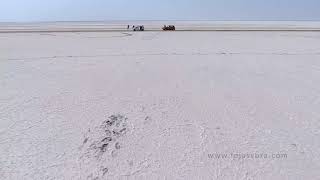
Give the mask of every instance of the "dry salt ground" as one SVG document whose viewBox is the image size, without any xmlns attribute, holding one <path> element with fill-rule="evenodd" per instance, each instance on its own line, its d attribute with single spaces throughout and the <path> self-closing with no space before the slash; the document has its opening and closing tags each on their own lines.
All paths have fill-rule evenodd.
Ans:
<svg viewBox="0 0 320 180">
<path fill-rule="evenodd" d="M 320 179 L 320 32 L 238 32 L 86 32 L 8 33 L 0 34 L 0 179 L 148 179 L 251 179 Z M 216 155 L 228 155 L 222 158 Z"/>
</svg>

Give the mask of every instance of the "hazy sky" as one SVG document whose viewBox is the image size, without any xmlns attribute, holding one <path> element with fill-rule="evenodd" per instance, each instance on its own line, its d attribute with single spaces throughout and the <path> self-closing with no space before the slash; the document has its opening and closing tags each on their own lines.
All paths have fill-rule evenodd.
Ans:
<svg viewBox="0 0 320 180">
<path fill-rule="evenodd" d="M 113 20 L 320 20 L 320 0 L 0 0 L 0 22 L 7 21 L 62 21 Z"/>
</svg>

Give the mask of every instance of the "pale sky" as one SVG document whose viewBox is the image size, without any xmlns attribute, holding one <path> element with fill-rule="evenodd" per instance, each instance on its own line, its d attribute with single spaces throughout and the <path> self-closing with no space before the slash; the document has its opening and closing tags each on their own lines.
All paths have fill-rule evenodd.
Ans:
<svg viewBox="0 0 320 180">
<path fill-rule="evenodd" d="M 273 20 L 292 20 L 307 20 L 320 21 L 320 0 L 0 0 L 0 22 L 42 21 L 90 21 L 113 20 Z"/>
</svg>

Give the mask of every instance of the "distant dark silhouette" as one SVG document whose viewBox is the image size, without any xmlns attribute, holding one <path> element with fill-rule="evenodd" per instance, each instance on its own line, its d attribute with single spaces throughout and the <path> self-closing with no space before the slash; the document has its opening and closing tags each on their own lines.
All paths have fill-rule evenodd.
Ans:
<svg viewBox="0 0 320 180">
<path fill-rule="evenodd" d="M 162 29 L 162 30 L 167 31 L 175 31 L 176 29 L 174 25 L 168 25 L 170 26 L 164 25 Z"/>
</svg>

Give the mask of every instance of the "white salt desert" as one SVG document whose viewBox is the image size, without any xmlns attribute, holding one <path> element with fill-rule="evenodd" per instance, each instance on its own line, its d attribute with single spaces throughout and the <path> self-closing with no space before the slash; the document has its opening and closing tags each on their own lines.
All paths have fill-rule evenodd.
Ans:
<svg viewBox="0 0 320 180">
<path fill-rule="evenodd" d="M 320 110 L 320 33 L 316 31 L 279 31 L 185 32 L 174 32 L 149 31 L 143 32 L 63 32 L 0 33 L 0 179 L 315 179 L 320 176 Z"/>
</svg>

